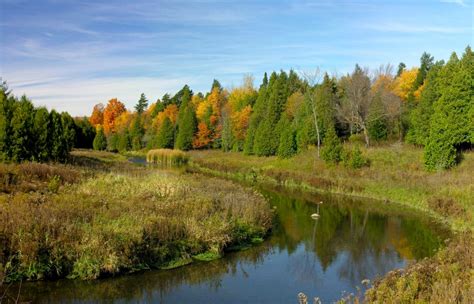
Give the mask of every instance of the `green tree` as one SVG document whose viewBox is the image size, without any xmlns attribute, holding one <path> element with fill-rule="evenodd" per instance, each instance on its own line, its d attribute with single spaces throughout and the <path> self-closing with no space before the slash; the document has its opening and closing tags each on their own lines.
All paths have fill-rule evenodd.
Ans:
<svg viewBox="0 0 474 304">
<path fill-rule="evenodd" d="M 6 160 L 11 158 L 11 123 L 15 102 L 14 97 L 10 96 L 7 86 L 5 82 L 4 82 L 0 84 L 0 160 Z"/>
<path fill-rule="evenodd" d="M 50 113 L 49 133 L 51 137 L 50 148 L 51 146 L 51 159 L 55 161 L 66 161 L 69 151 L 68 139 L 65 137 L 63 127 L 62 118 L 60 114 L 53 109 Z"/>
<path fill-rule="evenodd" d="M 127 128 L 120 134 L 116 134 L 117 140 L 116 149 L 120 152 L 129 151 L 132 147 L 135 151 L 139 149 L 135 149 L 133 141 L 134 139 L 130 134 Z"/>
<path fill-rule="evenodd" d="M 48 110 L 43 107 L 36 110 L 35 113 L 33 125 L 33 130 L 35 142 L 34 143 L 34 159 L 38 161 L 47 161 L 50 156 L 50 140 L 51 140 L 49 132 L 50 130 L 49 123 L 50 125 L 50 118 Z"/>
<path fill-rule="evenodd" d="M 289 119 L 284 114 L 279 123 L 279 127 L 281 130 L 279 141 L 279 147 L 278 145 L 277 155 L 281 158 L 288 158 L 296 154 L 297 150 L 295 135 L 295 132 L 291 123 Z"/>
<path fill-rule="evenodd" d="M 321 157 L 325 162 L 335 164 L 340 163 L 343 151 L 343 147 L 340 140 L 337 135 L 334 127 L 329 127 L 326 132 L 326 135 L 323 141 L 323 146 L 321 150 Z"/>
<path fill-rule="evenodd" d="M 93 146 L 94 150 L 98 150 L 102 151 L 106 149 L 107 147 L 107 140 L 103 129 L 100 125 L 97 129 L 95 139 L 94 137 Z"/>
<path fill-rule="evenodd" d="M 136 151 L 141 149 L 142 147 L 142 140 L 145 133 L 144 126 L 143 128 L 142 120 L 140 115 L 136 115 L 132 121 L 130 131 L 130 135 L 129 133 L 131 144 L 131 148 Z"/>
<path fill-rule="evenodd" d="M 400 62 L 398 66 L 396 77 L 399 77 L 405 69 L 406 67 L 405 63 L 401 62 Z"/>
<path fill-rule="evenodd" d="M 144 93 L 142 93 L 139 100 L 138 101 L 137 105 L 135 107 L 136 112 L 140 115 L 145 111 L 148 106 L 148 101 Z"/>
<path fill-rule="evenodd" d="M 173 125 L 171 121 L 168 117 L 166 117 L 163 122 L 159 130 L 157 137 L 157 147 L 162 148 L 173 148 L 174 142 L 174 129 Z"/>
<path fill-rule="evenodd" d="M 76 118 L 75 121 L 76 138 L 74 146 L 78 148 L 90 149 L 93 148 L 93 142 L 96 135 L 96 131 L 94 127 L 92 125 L 87 117 L 82 117 L 84 118 Z"/>
<path fill-rule="evenodd" d="M 63 129 L 63 136 L 66 142 L 67 146 L 67 152 L 71 151 L 74 146 L 76 139 L 76 128 L 74 120 L 68 113 L 62 111 L 61 116 L 61 121 Z"/>
<path fill-rule="evenodd" d="M 252 114 L 250 118 L 249 128 L 248 128 L 244 144 L 244 154 L 249 155 L 254 153 L 254 149 L 255 135 L 262 118 L 263 118 L 265 108 L 268 94 L 267 95 L 268 85 L 268 80 L 267 73 L 265 73 L 262 83 L 259 89 L 258 94 Z"/>
<path fill-rule="evenodd" d="M 226 116 L 223 120 L 222 141 L 222 143 L 221 147 L 224 152 L 227 152 L 232 150 L 234 143 L 234 137 L 232 131 L 232 127 L 231 120 L 227 117 Z"/>
<path fill-rule="evenodd" d="M 419 103 L 415 109 L 411 112 L 410 119 L 410 128 L 408 131 L 406 138 L 407 142 L 414 144 L 426 146 L 430 133 L 430 122 L 433 111 L 433 105 L 440 97 L 439 85 L 438 84 L 439 73 L 445 62 L 441 61 L 435 64 L 429 71 L 426 79 L 424 88 L 421 94 Z"/>
<path fill-rule="evenodd" d="M 178 124 L 178 132 L 176 137 L 175 148 L 182 150 L 189 150 L 192 148 L 193 138 L 196 131 L 196 117 L 193 108 L 191 104 L 184 104 L 184 109 L 180 110 Z M 183 114 L 180 112 L 183 111 Z"/>
<path fill-rule="evenodd" d="M 375 141 L 379 141 L 387 139 L 388 129 L 388 124 L 382 99 L 381 93 L 377 92 L 374 97 L 373 101 L 369 107 L 368 122 L 368 129 L 369 137 Z"/>
<path fill-rule="evenodd" d="M 22 161 L 29 160 L 32 158 L 33 144 L 33 137 L 32 130 L 34 114 L 34 108 L 32 103 L 23 95 L 19 102 L 17 102 L 11 120 L 11 142 L 10 142 L 12 154 L 12 159 L 17 162 Z"/>
<path fill-rule="evenodd" d="M 471 135 L 473 126 L 472 121 L 469 116 L 472 110 L 473 102 L 472 93 L 474 89 L 473 75 L 474 57 L 472 50 L 468 47 L 465 52 L 461 61 L 458 58 L 454 52 L 450 59 L 440 72 L 439 81 L 440 98 L 434 104 L 434 111 L 431 118 L 430 133 L 427 145 L 425 147 L 425 164 L 428 170 L 433 170 L 446 169 L 455 165 L 459 160 L 460 148 L 464 145 L 472 143 Z"/>
</svg>

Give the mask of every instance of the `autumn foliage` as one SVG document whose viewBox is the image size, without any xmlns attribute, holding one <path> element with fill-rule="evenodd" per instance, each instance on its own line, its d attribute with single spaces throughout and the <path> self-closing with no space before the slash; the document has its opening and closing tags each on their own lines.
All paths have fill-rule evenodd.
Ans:
<svg viewBox="0 0 474 304">
<path fill-rule="evenodd" d="M 125 105 L 121 102 L 115 98 L 110 100 L 104 110 L 103 121 L 103 125 L 105 134 L 108 135 L 115 132 L 115 124 L 116 120 L 122 113 L 126 111 Z"/>
</svg>

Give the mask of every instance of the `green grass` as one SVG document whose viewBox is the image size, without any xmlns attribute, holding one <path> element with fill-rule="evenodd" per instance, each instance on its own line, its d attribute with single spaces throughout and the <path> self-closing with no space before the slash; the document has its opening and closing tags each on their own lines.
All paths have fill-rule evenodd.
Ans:
<svg viewBox="0 0 474 304">
<path fill-rule="evenodd" d="M 309 191 L 322 191 L 360 196 L 391 201 L 406 205 L 428 213 L 440 219 L 447 220 L 454 229 L 460 231 L 474 227 L 474 179 L 472 173 L 474 169 L 474 152 L 465 153 L 463 162 L 459 166 L 448 171 L 434 173 L 430 173 L 424 170 L 422 161 L 423 153 L 422 149 L 401 145 L 395 145 L 363 149 L 363 154 L 370 159 L 370 166 L 356 170 L 347 168 L 341 165 L 327 165 L 317 157 L 314 148 L 289 159 L 279 159 L 275 157 L 265 157 L 247 156 L 237 152 L 227 153 L 212 150 L 189 152 L 193 166 L 196 170 L 221 176 L 242 180 L 253 183 L 270 183 L 305 189 Z M 442 204 L 435 206 L 429 202 L 439 200 L 448 200 L 463 212 L 452 213 L 449 209 L 440 208 Z"/>
<path fill-rule="evenodd" d="M 428 173 L 423 166 L 423 153 L 422 149 L 400 144 L 393 144 L 363 149 L 363 154 L 370 160 L 370 166 L 355 170 L 339 165 L 328 165 L 317 158 L 315 149 L 310 149 L 290 159 L 279 159 L 275 157 L 265 157 L 247 156 L 240 153 L 226 153 L 219 151 L 190 151 L 192 170 L 199 172 L 239 180 L 254 184 L 265 183 L 280 185 L 297 190 L 327 192 L 378 199 L 371 203 L 382 209 L 406 207 L 424 213 L 448 224 L 454 232 L 453 238 L 446 248 L 442 249 L 433 257 L 414 264 L 405 269 L 390 272 L 387 276 L 374 282 L 372 286 L 365 294 L 351 295 L 340 300 L 340 303 L 474 303 L 474 240 L 473 236 L 474 224 L 474 152 L 465 152 L 463 161 L 456 167 L 447 171 Z"/>
</svg>

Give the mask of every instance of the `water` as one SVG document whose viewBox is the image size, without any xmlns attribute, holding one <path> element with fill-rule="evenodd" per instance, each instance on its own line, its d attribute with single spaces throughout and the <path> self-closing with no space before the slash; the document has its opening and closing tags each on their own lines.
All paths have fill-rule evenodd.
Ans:
<svg viewBox="0 0 474 304">
<path fill-rule="evenodd" d="M 318 295 L 324 303 L 338 300 L 344 293 L 356 292 L 356 286 L 360 286 L 363 279 L 373 279 L 394 269 L 404 267 L 410 262 L 433 254 L 448 234 L 442 229 L 424 218 L 417 217 L 416 213 L 395 211 L 400 209 L 383 203 L 349 199 L 344 197 L 308 195 L 262 190 L 276 210 L 275 224 L 271 236 L 262 244 L 242 252 L 227 253 L 224 258 L 206 263 L 197 263 L 176 269 L 164 271 L 151 271 L 88 282 L 67 280 L 48 282 L 25 283 L 22 287 L 22 299 L 39 303 L 54 302 L 85 303 L 100 302 L 135 303 L 140 302 L 167 303 L 297 303 L 297 293 L 304 292 L 310 299 Z M 320 216 L 316 221 L 310 215 L 319 212 Z M 317 210 L 319 200 L 324 202 Z"/>
</svg>

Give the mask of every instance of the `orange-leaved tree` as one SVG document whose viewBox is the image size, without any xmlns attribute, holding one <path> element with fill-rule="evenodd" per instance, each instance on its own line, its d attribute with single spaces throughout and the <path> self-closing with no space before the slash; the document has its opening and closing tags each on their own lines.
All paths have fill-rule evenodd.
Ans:
<svg viewBox="0 0 474 304">
<path fill-rule="evenodd" d="M 105 134 L 108 135 L 114 132 L 115 132 L 115 121 L 122 113 L 126 111 L 125 105 L 121 102 L 116 99 L 118 98 L 115 98 L 110 100 L 104 110 L 104 114 L 103 125 Z"/>
</svg>

